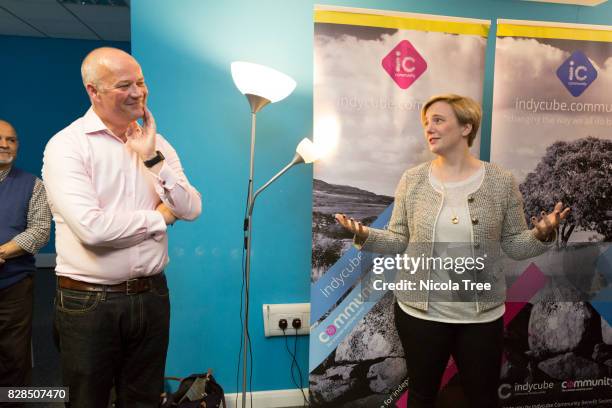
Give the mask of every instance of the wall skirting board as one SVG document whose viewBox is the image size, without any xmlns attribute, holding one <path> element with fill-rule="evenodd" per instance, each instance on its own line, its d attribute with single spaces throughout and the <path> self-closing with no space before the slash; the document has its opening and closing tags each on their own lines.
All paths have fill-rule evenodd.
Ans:
<svg viewBox="0 0 612 408">
<path fill-rule="evenodd" d="M 261 391 L 252 393 L 252 398 L 253 406 L 251 407 L 250 393 L 247 393 L 247 400 L 246 407 L 251 408 L 287 408 L 302 407 L 304 406 L 304 402 L 302 394 L 299 389 L 287 389 L 283 390 Z M 231 394 L 226 394 L 226 401 L 229 408 L 240 408 L 242 405 L 242 393 L 233 393 Z M 308 399 L 308 389 L 304 387 L 303 391 Z"/>
</svg>

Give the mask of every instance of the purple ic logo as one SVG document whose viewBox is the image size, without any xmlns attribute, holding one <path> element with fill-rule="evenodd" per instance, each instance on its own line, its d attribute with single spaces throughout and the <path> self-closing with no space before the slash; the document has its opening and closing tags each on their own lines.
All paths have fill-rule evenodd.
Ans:
<svg viewBox="0 0 612 408">
<path fill-rule="evenodd" d="M 575 51 L 556 71 L 557 76 L 570 93 L 575 97 L 580 96 L 597 77 L 597 71 L 593 66 L 586 55 L 580 51 Z"/>
<path fill-rule="evenodd" d="M 333 336 L 336 332 L 337 330 L 335 326 L 334 325 L 330 325 L 326 328 L 325 332 L 330 336 Z"/>
<path fill-rule="evenodd" d="M 427 68 L 427 63 L 410 42 L 406 40 L 402 40 L 392 51 L 383 58 L 382 65 L 385 70 L 397 84 L 402 89 L 407 89 L 424 73 Z"/>
</svg>

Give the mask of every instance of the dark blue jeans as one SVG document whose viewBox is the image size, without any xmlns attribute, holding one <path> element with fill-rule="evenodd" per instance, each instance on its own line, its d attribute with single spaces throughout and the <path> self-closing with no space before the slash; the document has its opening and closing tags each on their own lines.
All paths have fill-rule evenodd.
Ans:
<svg viewBox="0 0 612 408">
<path fill-rule="evenodd" d="M 503 317 L 488 323 L 444 323 L 416 318 L 405 313 L 396 302 L 395 307 L 395 322 L 404 351 L 409 377 L 409 385 L 408 408 L 434 408 L 442 377 L 450 356 L 452 355 L 459 371 L 459 379 L 469 406 L 473 408 L 494 408 L 498 406 L 497 390 L 499 383 L 503 345 Z"/>
<path fill-rule="evenodd" d="M 33 277 L 29 276 L 9 287 L 0 289 L 0 387 L 17 387 L 30 386 L 32 366 L 31 351 L 33 302 Z M 0 403 L 1 407 L 20 407 L 25 405 L 20 403 Z"/>
<path fill-rule="evenodd" d="M 130 295 L 120 293 L 92 292 L 58 289 L 55 301 L 55 326 L 61 358 L 64 385 L 69 387 L 70 403 L 66 406 L 74 408 L 107 408 L 109 401 L 110 390 L 114 385 L 117 397 L 116 406 L 133 408 L 158 407 L 162 391 L 169 332 L 170 307 L 168 290 L 165 277 L 160 275 L 151 291 Z"/>
</svg>

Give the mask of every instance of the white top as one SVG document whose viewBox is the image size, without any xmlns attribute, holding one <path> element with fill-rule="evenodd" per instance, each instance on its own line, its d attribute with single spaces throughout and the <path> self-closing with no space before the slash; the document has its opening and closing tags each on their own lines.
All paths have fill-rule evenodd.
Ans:
<svg viewBox="0 0 612 408">
<path fill-rule="evenodd" d="M 471 249 L 473 231 L 468 205 L 467 197 L 479 188 L 484 178 L 484 167 L 482 164 L 477 172 L 466 179 L 456 182 L 449 182 L 443 183 L 429 172 L 429 180 L 433 188 L 444 195 L 444 201 L 435 224 L 434 237 L 434 251 L 433 256 L 440 257 L 466 256 L 467 249 Z M 477 313 L 475 301 L 462 302 L 459 298 L 455 299 L 450 291 L 447 298 L 449 302 L 435 301 L 430 302 L 428 311 L 422 311 L 411 307 L 403 302 L 398 302 L 401 309 L 408 314 L 417 318 L 448 323 L 480 323 L 493 321 L 504 315 L 505 309 L 503 304 L 495 308 Z M 455 272 L 450 272 L 455 276 L 451 276 L 447 270 L 433 269 L 431 273 L 431 279 L 436 282 L 458 281 Z M 458 277 L 461 279 L 471 279 L 467 273 Z M 452 222 L 453 218 L 457 219 L 457 223 Z"/>
</svg>

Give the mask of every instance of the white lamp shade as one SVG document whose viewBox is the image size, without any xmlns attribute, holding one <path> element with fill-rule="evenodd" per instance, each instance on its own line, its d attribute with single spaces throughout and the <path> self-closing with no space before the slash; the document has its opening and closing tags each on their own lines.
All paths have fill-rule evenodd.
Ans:
<svg viewBox="0 0 612 408">
<path fill-rule="evenodd" d="M 316 145 L 312 141 L 305 137 L 298 145 L 296 149 L 296 153 L 300 155 L 304 161 L 304 163 L 312 163 L 320 158 L 320 152 Z"/>
<path fill-rule="evenodd" d="M 241 93 L 259 96 L 267 99 L 273 103 L 282 100 L 291 94 L 296 86 L 296 82 L 289 76 L 274 69 L 261 65 L 253 63 L 237 61 L 231 64 L 231 71 L 234 82 Z"/>
</svg>

